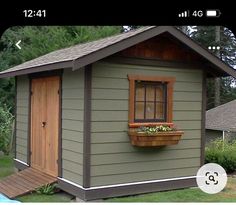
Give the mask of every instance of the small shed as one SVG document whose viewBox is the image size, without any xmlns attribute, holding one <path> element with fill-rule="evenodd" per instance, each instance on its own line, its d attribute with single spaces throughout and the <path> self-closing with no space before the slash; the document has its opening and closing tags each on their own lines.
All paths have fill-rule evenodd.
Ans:
<svg viewBox="0 0 236 205">
<path fill-rule="evenodd" d="M 234 100 L 216 107 L 207 111 L 206 114 L 206 142 L 208 143 L 217 139 L 220 139 L 228 141 L 236 140 L 236 100 Z"/>
<path fill-rule="evenodd" d="M 4 71 L 0 73 L 0 77 L 15 77 L 16 83 L 16 152 L 14 158 L 16 168 L 20 170 L 32 167 L 53 176 L 57 177 L 60 188 L 85 200 L 127 195 L 196 186 L 195 176 L 199 168 L 204 162 L 205 134 L 206 78 L 214 76 L 225 76 L 230 75 L 236 78 L 236 72 L 230 67 L 196 43 L 176 28 L 171 26 L 149 26 L 99 40 L 55 51 Z M 154 143 L 130 141 L 130 131 L 143 126 L 160 126 L 178 127 L 183 136 L 161 136 L 162 142 Z M 155 138 L 147 138 L 151 141 Z"/>
</svg>

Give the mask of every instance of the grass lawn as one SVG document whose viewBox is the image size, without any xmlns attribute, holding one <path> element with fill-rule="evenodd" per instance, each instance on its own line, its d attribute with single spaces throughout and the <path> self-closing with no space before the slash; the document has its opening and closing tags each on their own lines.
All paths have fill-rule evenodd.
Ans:
<svg viewBox="0 0 236 205">
<path fill-rule="evenodd" d="M 13 173 L 14 173 L 13 162 L 13 157 L 11 156 L 1 156 L 0 154 L 0 179 L 1 179 Z"/>
<path fill-rule="evenodd" d="M 153 193 L 149 194 L 144 194 L 135 196 L 125 197 L 114 198 L 106 200 L 108 202 L 236 202 L 236 178 L 229 177 L 228 180 L 227 187 L 221 192 L 217 194 L 210 195 L 203 192 L 198 188 L 194 188 L 171 191 Z"/>
<path fill-rule="evenodd" d="M 51 195 L 45 195 L 34 193 L 30 194 L 20 197 L 17 198 L 18 201 L 25 202 L 71 202 L 72 198 L 73 197 L 69 195 L 64 193 L 58 193 Z"/>
</svg>

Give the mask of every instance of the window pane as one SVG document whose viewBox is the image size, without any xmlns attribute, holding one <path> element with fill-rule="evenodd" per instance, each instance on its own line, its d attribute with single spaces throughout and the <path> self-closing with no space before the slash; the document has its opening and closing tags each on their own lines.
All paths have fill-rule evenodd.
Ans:
<svg viewBox="0 0 236 205">
<path fill-rule="evenodd" d="M 154 102 L 150 103 L 151 102 L 147 102 L 146 105 L 146 119 L 154 119 Z"/>
<path fill-rule="evenodd" d="M 144 119 L 144 102 L 136 102 L 135 111 L 135 119 Z"/>
<path fill-rule="evenodd" d="M 156 103 L 156 119 L 164 119 L 165 118 L 164 114 L 165 106 L 164 108 L 164 103 Z"/>
<path fill-rule="evenodd" d="M 155 96 L 155 89 L 154 85 L 146 85 L 146 101 L 152 101 L 153 103 Z"/>
<path fill-rule="evenodd" d="M 156 101 L 159 102 L 163 102 L 164 101 L 163 96 L 163 86 L 160 86 L 156 87 Z"/>
<path fill-rule="evenodd" d="M 136 122 L 140 121 L 143 122 L 143 121 L 147 122 L 164 121 L 166 117 L 166 106 L 165 104 L 167 103 L 165 98 L 166 86 L 168 84 L 164 84 L 160 82 L 137 81 L 136 81 L 135 82 L 135 113 L 135 118 Z"/>
<path fill-rule="evenodd" d="M 143 83 L 136 83 L 136 101 L 144 101 L 145 88 L 144 87 L 142 84 Z"/>
</svg>

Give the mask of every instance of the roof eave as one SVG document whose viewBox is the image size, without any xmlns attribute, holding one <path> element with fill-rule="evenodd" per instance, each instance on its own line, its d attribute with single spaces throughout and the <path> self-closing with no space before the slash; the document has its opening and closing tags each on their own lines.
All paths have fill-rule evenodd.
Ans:
<svg viewBox="0 0 236 205">
<path fill-rule="evenodd" d="M 190 38 L 176 28 L 172 26 L 159 26 L 157 27 L 152 27 L 149 29 L 135 35 L 127 38 L 115 43 L 108 46 L 95 51 L 79 58 L 70 60 L 65 62 L 58 62 L 50 64 L 45 65 L 26 68 L 22 70 L 10 71 L 4 71 L 0 73 L 0 78 L 9 77 L 26 74 L 51 70 L 53 70 L 65 68 L 72 67 L 72 70 L 76 70 L 87 65 L 95 62 L 134 45 L 149 39 L 160 34 L 167 32 L 173 36 L 178 40 L 190 48 L 201 56 L 209 62 L 215 67 L 223 71 L 221 75 L 224 76 L 223 73 L 230 75 L 236 79 L 236 73 L 234 69 L 230 67 L 208 51 L 199 45 Z"/>
<path fill-rule="evenodd" d="M 17 76 L 29 74 L 39 72 L 41 72 L 55 70 L 67 68 L 73 68 L 73 61 L 66 61 L 64 62 L 58 62 L 45 65 L 37 66 L 23 69 L 9 72 L 0 72 L 0 78 L 12 77 Z"/>
</svg>

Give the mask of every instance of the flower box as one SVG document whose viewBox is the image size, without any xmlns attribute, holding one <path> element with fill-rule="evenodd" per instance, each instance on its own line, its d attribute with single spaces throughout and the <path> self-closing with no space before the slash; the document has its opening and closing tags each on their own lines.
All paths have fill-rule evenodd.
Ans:
<svg viewBox="0 0 236 205">
<path fill-rule="evenodd" d="M 131 144 L 135 146 L 144 147 L 153 147 L 158 146 L 156 147 L 162 146 L 179 144 L 178 143 L 184 133 L 183 131 L 167 131 L 152 133 L 148 133 L 135 130 L 131 129 L 128 133 L 131 141 Z"/>
</svg>

